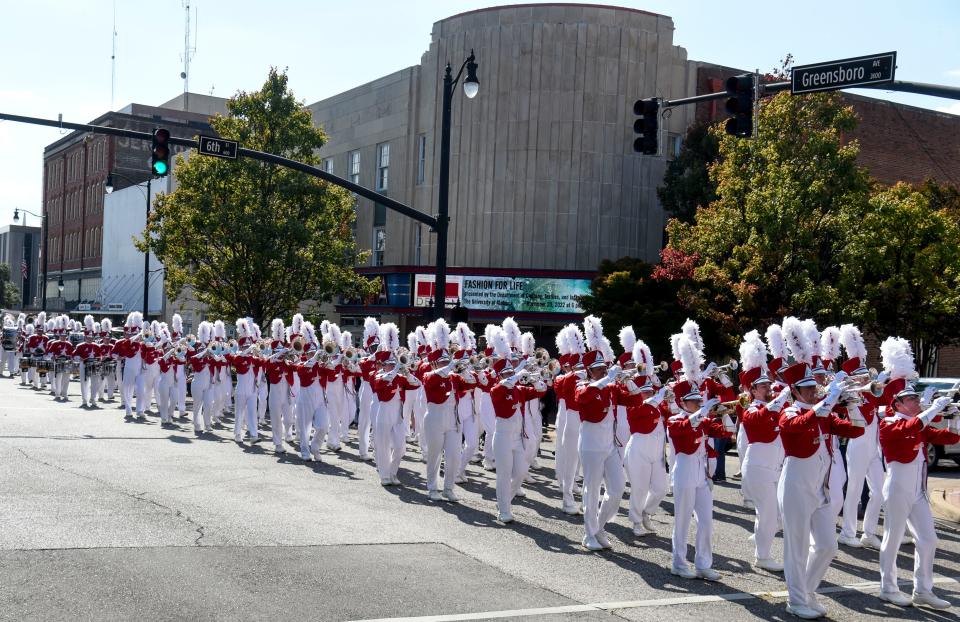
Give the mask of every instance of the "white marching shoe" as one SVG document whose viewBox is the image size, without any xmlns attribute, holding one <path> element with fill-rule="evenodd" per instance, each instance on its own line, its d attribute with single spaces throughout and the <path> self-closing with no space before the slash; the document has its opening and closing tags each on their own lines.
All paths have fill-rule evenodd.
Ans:
<svg viewBox="0 0 960 622">
<path fill-rule="evenodd" d="M 860 542 L 863 547 L 875 550 L 880 550 L 882 542 L 875 534 L 864 533 L 860 538 Z"/>
<path fill-rule="evenodd" d="M 935 596 L 932 592 L 920 593 L 915 592 L 912 598 L 912 602 L 914 606 L 930 607 L 936 609 L 948 609 L 952 606 L 950 602 Z"/>
<path fill-rule="evenodd" d="M 859 539 L 854 536 L 853 537 L 841 535 L 838 539 L 838 543 L 845 546 L 852 548 L 862 548 L 863 546 L 860 539 Z"/>
<path fill-rule="evenodd" d="M 585 535 L 582 541 L 582 545 L 587 549 L 591 551 L 599 551 L 604 549 L 594 536 Z"/>
<path fill-rule="evenodd" d="M 678 567 L 675 566 L 671 568 L 671 574 L 682 578 L 689 579 L 694 579 L 697 577 L 697 573 L 688 566 L 684 565 L 686 566 Z"/>
<path fill-rule="evenodd" d="M 707 568 L 703 569 L 696 569 L 696 577 L 708 581 L 719 581 L 721 577 L 719 572 L 711 568 Z"/>
<path fill-rule="evenodd" d="M 910 596 L 909 596 L 898 590 L 894 592 L 885 592 L 881 591 L 878 595 L 878 599 L 903 607 L 907 607 L 912 606 L 913 602 Z"/>
<path fill-rule="evenodd" d="M 786 612 L 802 619 L 812 620 L 822 618 L 823 614 L 804 605 L 794 605 L 789 602 L 786 606 Z"/>
<path fill-rule="evenodd" d="M 754 563 L 755 567 L 772 572 L 781 573 L 784 569 L 783 564 L 773 559 L 757 559 Z"/>
</svg>

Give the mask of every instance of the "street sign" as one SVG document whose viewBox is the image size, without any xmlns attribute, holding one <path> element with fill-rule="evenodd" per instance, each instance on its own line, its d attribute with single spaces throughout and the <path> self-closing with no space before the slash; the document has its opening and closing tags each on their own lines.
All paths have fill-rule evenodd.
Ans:
<svg viewBox="0 0 960 622">
<path fill-rule="evenodd" d="M 896 67 L 896 51 L 892 52 L 793 67 L 791 77 L 791 94 L 799 94 L 842 89 L 858 86 L 877 85 L 893 81 Z"/>
<path fill-rule="evenodd" d="M 230 159 L 236 159 L 238 152 L 238 142 L 214 137 L 200 135 L 198 141 L 198 151 L 201 154 Z"/>
</svg>

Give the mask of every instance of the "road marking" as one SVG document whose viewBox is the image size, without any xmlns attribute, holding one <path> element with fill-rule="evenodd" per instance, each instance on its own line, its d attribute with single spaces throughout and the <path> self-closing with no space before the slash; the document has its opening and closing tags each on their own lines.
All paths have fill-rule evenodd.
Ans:
<svg viewBox="0 0 960 622">
<path fill-rule="evenodd" d="M 728 594 L 679 597 L 671 598 L 585 604 L 510 610 L 489 611 L 472 613 L 383 618 L 356 620 L 351 622 L 458 622 L 489 619 L 508 618 L 570 613 L 607 612 L 626 609 L 740 601 L 758 599 L 776 599 L 788 597 L 788 591 L 767 592 L 740 592 Z M 848 585 L 828 587 L 818 590 L 817 594 L 829 594 L 847 592 L 870 592 L 879 590 L 880 582 L 863 582 Z M 956 577 L 938 577 L 933 580 L 933 584 L 946 584 L 957 583 L 960 579 Z M 900 580 L 900 584 L 908 585 L 913 583 L 909 580 Z"/>
</svg>

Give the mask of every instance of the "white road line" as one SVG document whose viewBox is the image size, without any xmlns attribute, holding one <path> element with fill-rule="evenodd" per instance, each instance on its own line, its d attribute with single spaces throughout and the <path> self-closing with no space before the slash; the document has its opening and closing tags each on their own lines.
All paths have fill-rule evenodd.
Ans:
<svg viewBox="0 0 960 622">
<path fill-rule="evenodd" d="M 620 610 L 626 609 L 698 604 L 761 599 L 777 599 L 787 597 L 788 592 L 783 591 L 775 592 L 741 592 L 728 594 L 696 596 L 616 602 L 605 602 L 588 604 L 468 613 L 355 620 L 350 622 L 454 622 L 571 613 L 577 613 Z M 847 592 L 870 592 L 879 590 L 880 582 L 863 582 L 848 585 L 828 587 L 818 590 L 819 594 L 829 594 Z M 941 577 L 933 579 L 934 584 L 946 584 L 957 583 L 960 579 L 956 577 Z M 900 584 L 910 584 L 910 580 L 901 580 Z"/>
</svg>

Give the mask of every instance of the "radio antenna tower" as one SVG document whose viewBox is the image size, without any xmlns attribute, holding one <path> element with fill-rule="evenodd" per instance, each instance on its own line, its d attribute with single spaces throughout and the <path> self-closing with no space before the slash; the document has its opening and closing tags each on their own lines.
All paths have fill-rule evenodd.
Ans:
<svg viewBox="0 0 960 622">
<path fill-rule="evenodd" d="M 117 39 L 116 22 L 116 1 L 114 0 L 113 7 L 113 18 L 112 41 L 111 66 L 111 94 L 110 111 L 114 110 L 116 75 L 116 43 Z"/>
<path fill-rule="evenodd" d="M 194 29 L 194 44 L 191 48 L 190 25 L 190 0 L 183 0 L 183 4 L 185 12 L 184 51 L 182 58 L 183 62 L 183 70 L 181 74 L 184 84 L 183 111 L 189 110 L 189 68 L 191 59 L 196 52 L 196 31 L 198 19 L 195 20 Z M 198 15 L 198 11 L 194 14 Z"/>
</svg>

